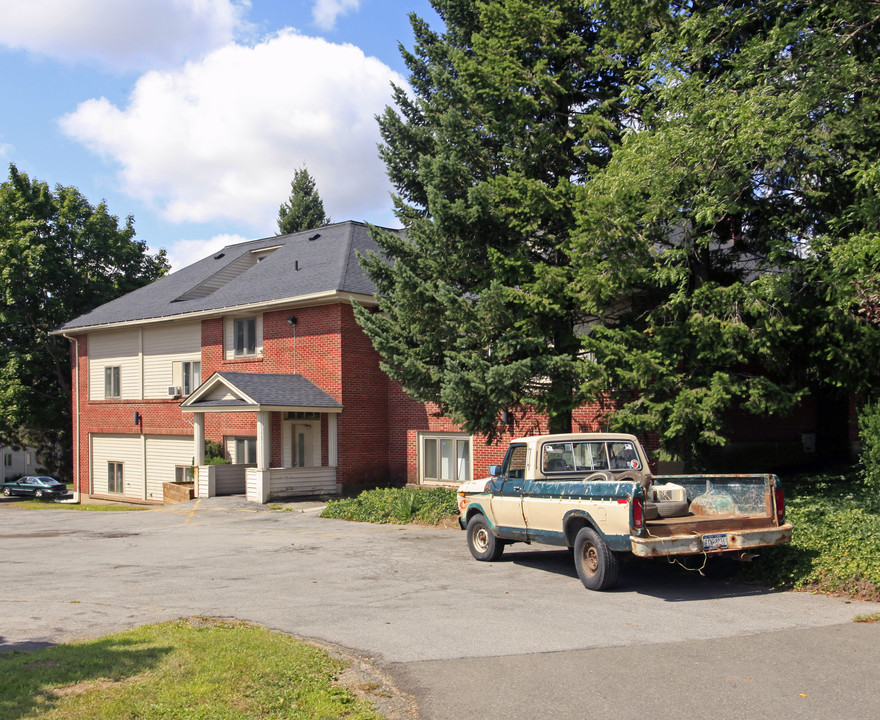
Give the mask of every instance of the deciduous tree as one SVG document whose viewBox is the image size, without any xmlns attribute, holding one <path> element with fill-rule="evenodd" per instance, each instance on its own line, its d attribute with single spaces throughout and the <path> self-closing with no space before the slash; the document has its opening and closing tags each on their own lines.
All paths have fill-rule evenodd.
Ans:
<svg viewBox="0 0 880 720">
<path fill-rule="evenodd" d="M 5 444 L 36 447 L 47 470 L 70 473 L 71 367 L 69 341 L 49 334 L 53 328 L 100 305 L 148 283 L 168 272 L 164 250 L 150 256 L 144 243 L 135 240 L 133 219 L 128 216 L 122 227 L 103 202 L 94 207 L 76 188 L 57 185 L 53 193 L 45 182 L 34 181 L 11 164 L 8 179 L 0 185 L 0 436 Z"/>
</svg>

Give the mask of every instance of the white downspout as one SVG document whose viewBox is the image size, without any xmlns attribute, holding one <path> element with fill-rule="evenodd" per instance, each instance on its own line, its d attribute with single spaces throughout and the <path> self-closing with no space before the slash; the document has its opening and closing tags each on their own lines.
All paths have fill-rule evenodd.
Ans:
<svg viewBox="0 0 880 720">
<path fill-rule="evenodd" d="M 75 374 L 76 378 L 75 385 L 75 421 L 76 431 L 74 441 L 74 488 L 72 503 L 79 503 L 80 499 L 80 436 L 81 432 L 80 421 L 80 382 L 79 359 L 79 345 L 77 336 L 72 337 L 62 332 L 62 336 L 75 344 Z"/>
</svg>

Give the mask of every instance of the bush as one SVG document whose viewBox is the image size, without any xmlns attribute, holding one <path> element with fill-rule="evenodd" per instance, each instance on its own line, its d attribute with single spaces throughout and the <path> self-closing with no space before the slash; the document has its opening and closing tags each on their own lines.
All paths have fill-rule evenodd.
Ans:
<svg viewBox="0 0 880 720">
<path fill-rule="evenodd" d="M 797 477 L 785 483 L 786 501 L 786 520 L 794 526 L 791 545 L 761 549 L 757 562 L 743 568 L 743 577 L 781 588 L 809 589 L 870 599 L 880 600 L 880 504 L 875 493 L 866 491 L 865 486 L 855 471 L 841 473 L 821 473 Z"/>
<path fill-rule="evenodd" d="M 458 514 L 457 498 L 455 490 L 440 488 L 427 489 L 421 488 L 380 488 L 366 491 L 355 497 L 329 501 L 320 517 L 341 519 L 365 522 L 402 524 L 414 522 L 428 524 L 436 524 L 445 518 Z"/>
<path fill-rule="evenodd" d="M 859 416 L 859 431 L 861 442 L 861 454 L 862 476 L 867 486 L 875 491 L 880 493 L 880 401 L 863 406 Z"/>
</svg>

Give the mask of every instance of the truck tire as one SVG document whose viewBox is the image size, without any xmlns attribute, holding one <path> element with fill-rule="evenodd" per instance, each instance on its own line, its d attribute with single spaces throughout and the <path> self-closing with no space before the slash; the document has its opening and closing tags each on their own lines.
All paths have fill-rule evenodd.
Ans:
<svg viewBox="0 0 880 720">
<path fill-rule="evenodd" d="M 497 561 L 501 556 L 505 546 L 493 533 L 488 523 L 482 514 L 475 514 L 468 522 L 466 531 L 469 550 L 475 559 L 481 561 Z"/>
<path fill-rule="evenodd" d="M 574 547 L 574 562 L 579 577 L 586 588 L 592 590 L 607 590 L 616 584 L 619 572 L 619 560 L 596 531 L 590 527 L 583 527 L 576 535 Z"/>
<path fill-rule="evenodd" d="M 689 512 L 688 504 L 685 499 L 684 501 L 646 501 L 644 504 L 644 516 L 645 520 L 655 520 L 659 518 L 670 518 L 687 516 Z"/>
</svg>

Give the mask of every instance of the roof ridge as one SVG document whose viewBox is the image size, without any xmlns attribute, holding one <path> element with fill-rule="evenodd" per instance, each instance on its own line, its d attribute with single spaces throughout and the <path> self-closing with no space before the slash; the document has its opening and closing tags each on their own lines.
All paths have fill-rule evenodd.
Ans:
<svg viewBox="0 0 880 720">
<path fill-rule="evenodd" d="M 337 289 L 342 290 L 345 286 L 349 263 L 351 258 L 352 250 L 352 240 L 354 233 L 354 226 L 349 226 L 345 244 L 346 251 L 344 254 L 344 258 L 340 275 L 337 284 Z"/>
</svg>

